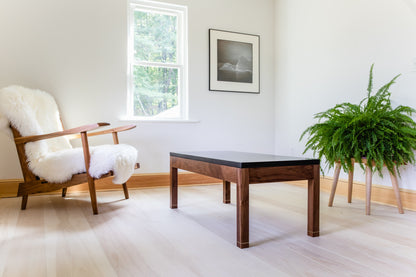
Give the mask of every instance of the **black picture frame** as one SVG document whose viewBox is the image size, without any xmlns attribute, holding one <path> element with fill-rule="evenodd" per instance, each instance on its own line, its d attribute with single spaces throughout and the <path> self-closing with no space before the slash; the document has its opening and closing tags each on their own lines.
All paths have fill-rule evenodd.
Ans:
<svg viewBox="0 0 416 277">
<path fill-rule="evenodd" d="M 209 29 L 209 91 L 223 91 L 245 93 L 260 93 L 260 36 L 236 32 L 213 29 Z"/>
</svg>

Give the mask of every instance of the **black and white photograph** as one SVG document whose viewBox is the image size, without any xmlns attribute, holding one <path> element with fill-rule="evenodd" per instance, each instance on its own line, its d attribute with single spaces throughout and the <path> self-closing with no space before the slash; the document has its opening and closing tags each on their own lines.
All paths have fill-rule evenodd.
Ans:
<svg viewBox="0 0 416 277">
<path fill-rule="evenodd" d="M 247 92 L 248 93 L 259 93 L 259 36 L 218 30 L 210 29 L 210 85 L 209 89 L 215 91 Z"/>
<path fill-rule="evenodd" d="M 220 81 L 239 82 L 248 83 L 252 83 L 253 79 L 253 45 L 250 43 L 241 42 L 225 40 L 220 40 L 220 38 L 217 42 L 218 55 L 217 56 L 217 66 L 218 70 L 217 75 L 217 80 Z"/>
</svg>

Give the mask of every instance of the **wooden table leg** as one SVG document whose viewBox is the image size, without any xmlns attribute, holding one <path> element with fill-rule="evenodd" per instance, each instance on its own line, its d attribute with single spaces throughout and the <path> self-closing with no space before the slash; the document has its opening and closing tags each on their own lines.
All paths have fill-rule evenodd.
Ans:
<svg viewBox="0 0 416 277">
<path fill-rule="evenodd" d="M 348 179 L 348 203 L 352 203 L 352 196 L 353 182 L 354 170 L 353 168 L 350 172 L 349 170 Z"/>
<path fill-rule="evenodd" d="M 402 214 L 404 213 L 401 200 L 400 192 L 398 184 L 397 175 L 397 171 L 395 166 L 394 169 L 394 173 L 393 175 L 390 171 L 390 174 L 392 185 L 393 188 L 395 193 L 397 204 L 398 209 L 400 214 Z"/>
<path fill-rule="evenodd" d="M 231 202 L 230 199 L 230 182 L 223 180 L 223 203 L 227 204 Z"/>
<path fill-rule="evenodd" d="M 316 237 L 319 236 L 319 213 L 320 191 L 320 165 L 314 165 L 313 170 L 314 178 L 309 180 L 308 181 L 308 215 L 307 234 L 312 237 Z"/>
<path fill-rule="evenodd" d="M 371 198 L 372 180 L 372 168 L 367 165 L 366 166 L 366 174 L 365 172 L 366 178 L 366 215 L 370 215 L 371 207 Z"/>
<path fill-rule="evenodd" d="M 333 203 L 336 190 L 339 177 L 341 168 L 341 164 L 340 163 L 336 163 L 334 173 L 333 182 L 329 199 L 328 206 L 331 207 L 333 206 Z"/>
<path fill-rule="evenodd" d="M 178 169 L 173 167 L 171 167 L 170 170 L 170 208 L 173 209 L 177 208 L 178 196 Z"/>
<path fill-rule="evenodd" d="M 237 246 L 240 248 L 249 248 L 249 170 L 246 168 L 239 168 L 238 170 L 237 185 L 236 183 L 237 199 L 236 203 L 237 209 Z"/>
</svg>

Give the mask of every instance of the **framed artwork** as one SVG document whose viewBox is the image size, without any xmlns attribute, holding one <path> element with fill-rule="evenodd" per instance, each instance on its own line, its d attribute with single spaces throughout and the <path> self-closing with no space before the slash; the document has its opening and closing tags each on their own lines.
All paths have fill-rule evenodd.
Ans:
<svg viewBox="0 0 416 277">
<path fill-rule="evenodd" d="M 209 29 L 209 90 L 214 91 L 225 91 L 247 93 L 260 93 L 259 58 L 259 36 L 213 29 Z"/>
</svg>

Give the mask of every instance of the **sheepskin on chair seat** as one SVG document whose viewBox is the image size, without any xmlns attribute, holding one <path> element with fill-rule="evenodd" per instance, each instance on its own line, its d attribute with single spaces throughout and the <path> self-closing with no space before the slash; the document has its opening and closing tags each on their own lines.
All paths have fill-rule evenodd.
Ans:
<svg viewBox="0 0 416 277">
<path fill-rule="evenodd" d="M 0 130 L 10 135 L 10 124 L 19 131 L 22 136 L 27 136 L 38 135 L 61 131 L 63 130 L 58 108 L 53 97 L 47 93 L 39 90 L 35 90 L 17 86 L 10 86 L 0 90 Z M 25 145 L 25 150 L 30 170 L 39 177 L 44 179 L 49 182 L 59 183 L 63 183 L 71 179 L 73 174 L 86 172 L 84 157 L 82 148 L 73 148 L 66 136 L 42 140 L 34 142 L 30 142 Z M 137 150 L 132 146 L 121 144 L 115 145 L 105 145 L 90 147 L 90 152 L 91 156 L 89 173 L 93 178 L 98 178 L 112 170 L 114 175 L 113 183 L 118 184 L 122 184 L 126 182 L 134 172 L 135 165 L 137 157 Z"/>
<path fill-rule="evenodd" d="M 91 159 L 89 171 L 90 176 L 97 179 L 102 175 L 107 173 L 113 170 L 114 176 L 112 182 L 116 184 L 122 184 L 126 182 L 133 173 L 137 155 L 137 151 L 133 146 L 122 144 L 116 145 L 103 145 L 90 147 L 90 151 Z M 29 167 L 33 173 L 49 182 L 58 183 L 62 183 L 71 179 L 74 174 L 86 172 L 83 152 L 83 148 L 72 148 L 54 152 L 50 152 L 38 160 L 29 162 Z"/>
</svg>

